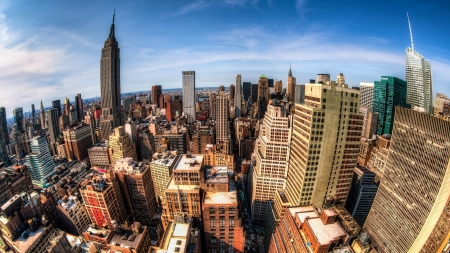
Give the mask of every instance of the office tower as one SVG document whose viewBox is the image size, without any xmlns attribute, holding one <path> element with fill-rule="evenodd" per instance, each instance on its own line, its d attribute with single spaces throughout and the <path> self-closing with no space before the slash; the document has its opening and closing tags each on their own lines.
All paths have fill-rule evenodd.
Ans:
<svg viewBox="0 0 450 253">
<path fill-rule="evenodd" d="M 120 70 L 120 50 L 118 46 L 118 43 L 115 37 L 115 32 L 114 15 L 108 39 L 106 40 L 102 49 L 101 65 L 100 70 L 101 98 L 101 103 L 102 113 L 100 123 L 101 139 L 108 139 L 109 135 L 113 130 L 113 128 L 123 125 L 122 117 L 121 104 Z"/>
<path fill-rule="evenodd" d="M 265 75 L 261 75 L 258 81 L 257 108 L 257 113 L 256 117 L 259 119 L 263 118 L 267 109 L 267 105 L 270 99 L 268 87 L 268 80 L 266 76 Z"/>
<path fill-rule="evenodd" d="M 43 137 L 36 137 L 30 140 L 31 152 L 30 154 L 26 156 L 27 164 L 31 179 L 35 184 L 44 185 L 49 177 L 54 173 L 55 164 L 49 150 L 49 148 L 46 137 L 42 136 Z"/>
<path fill-rule="evenodd" d="M 83 123 L 76 126 L 68 128 L 63 131 L 64 141 L 66 154 L 66 158 L 70 161 L 77 160 L 81 161 L 88 158 L 88 149 L 93 146 L 91 132 L 91 130 L 89 126 Z"/>
<path fill-rule="evenodd" d="M 73 125 L 77 124 L 77 123 L 79 119 L 78 118 L 78 113 L 76 109 L 77 108 L 74 108 L 71 104 L 69 111 L 69 126 L 73 126 Z"/>
<path fill-rule="evenodd" d="M 279 94 L 283 94 L 283 85 L 281 80 L 277 80 L 275 83 L 275 93 Z"/>
<path fill-rule="evenodd" d="M 330 82 L 330 75 L 328 74 L 317 74 L 316 83 L 319 84 L 328 84 L 326 83 Z"/>
<path fill-rule="evenodd" d="M 373 108 L 374 90 L 374 83 L 372 82 L 360 82 L 360 93 L 361 97 L 360 101 L 361 107 L 365 107 L 369 109 L 371 109 Z"/>
<path fill-rule="evenodd" d="M 275 190 L 285 188 L 288 169 L 288 164 L 290 140 L 290 133 L 289 120 L 284 107 L 276 103 L 268 105 L 266 114 L 260 128 L 260 132 L 254 154 L 256 155 L 256 163 L 253 167 L 251 185 L 251 205 L 253 222 L 259 224 L 264 225 L 265 220 L 268 209 L 267 202 L 274 198 Z"/>
<path fill-rule="evenodd" d="M 109 148 L 111 163 L 112 165 L 116 164 L 116 161 L 121 158 L 132 157 L 136 162 L 137 158 L 136 149 L 135 143 L 133 143 L 129 135 L 125 133 L 124 127 L 120 126 L 115 128 L 113 133 L 109 137 Z"/>
<path fill-rule="evenodd" d="M 202 239 L 200 235 L 198 227 L 193 227 L 192 223 L 189 220 L 185 215 L 181 214 L 177 216 L 177 220 L 168 224 L 166 229 L 162 240 L 158 247 L 152 246 L 149 253 L 178 252 L 183 253 L 202 253 Z"/>
<path fill-rule="evenodd" d="M 210 98 L 210 116 L 214 121 L 216 118 L 216 100 L 217 94 L 214 92 L 210 92 L 209 96 Z"/>
<path fill-rule="evenodd" d="M 229 133 L 228 112 L 228 101 L 227 97 L 223 91 L 221 91 L 216 97 L 216 109 L 215 107 L 216 113 L 216 142 L 220 141 L 225 140 L 228 138 Z"/>
<path fill-rule="evenodd" d="M 241 116 L 242 108 L 242 96 L 243 98 L 242 89 L 242 78 L 240 74 L 237 74 L 236 77 L 235 95 L 234 99 L 235 99 L 234 103 L 236 110 L 235 109 L 235 114 L 236 118 L 240 117 Z"/>
<path fill-rule="evenodd" d="M 450 142 L 450 122 L 416 111 L 396 106 L 395 118 L 391 144 L 389 150 L 389 154 L 379 188 L 364 227 L 378 244 L 380 250 L 384 252 L 437 252 L 437 248 L 441 245 L 450 230 L 450 225 L 448 221 L 448 202 L 450 195 L 450 171 L 449 167 L 450 151 L 448 147 Z"/>
<path fill-rule="evenodd" d="M 288 73 L 287 83 L 286 94 L 289 100 L 289 102 L 293 102 L 296 96 L 295 90 L 296 84 L 296 78 L 292 76 L 291 66 Z"/>
<path fill-rule="evenodd" d="M 80 119 L 84 118 L 83 99 L 82 101 L 81 94 L 77 94 L 76 98 L 75 98 L 77 113 L 78 111 L 78 119 Z"/>
<path fill-rule="evenodd" d="M 256 103 L 258 99 L 258 84 L 251 84 L 251 104 Z"/>
<path fill-rule="evenodd" d="M 269 87 L 273 88 L 274 86 L 274 79 L 267 79 L 267 87 Z"/>
<path fill-rule="evenodd" d="M 248 101 L 249 97 L 250 99 L 251 93 L 251 82 L 242 82 L 242 89 L 243 97 L 244 101 Z"/>
<path fill-rule="evenodd" d="M 154 190 L 155 194 L 160 201 L 160 203 L 164 201 L 165 197 L 165 189 L 171 178 L 173 169 L 177 162 L 180 157 L 177 151 L 167 151 L 160 153 L 155 153 L 153 161 L 150 163 L 150 167 L 153 183 Z"/>
<path fill-rule="evenodd" d="M 345 83 L 345 78 L 343 74 L 344 73 L 339 73 L 337 76 L 336 80 L 336 84 L 339 85 L 344 85 Z"/>
<path fill-rule="evenodd" d="M 68 233 L 75 235 L 81 235 L 83 231 L 85 231 L 91 223 L 87 212 L 82 202 L 78 198 L 77 196 L 69 196 L 65 195 L 62 199 L 58 200 L 58 204 L 57 208 L 63 224 L 63 226 Z"/>
<path fill-rule="evenodd" d="M 235 87 L 232 83 L 229 87 L 228 98 L 229 101 L 233 103 L 234 103 L 235 89 Z"/>
<path fill-rule="evenodd" d="M 295 104 L 291 147 L 289 161 L 289 172 L 287 180 L 286 193 L 291 205 L 301 205 L 312 204 L 316 206 L 322 206 L 328 200 L 338 203 L 345 203 L 351 183 L 354 168 L 357 162 L 357 154 L 359 150 L 363 119 L 362 115 L 359 111 L 359 91 L 344 87 L 340 87 L 331 83 L 330 85 L 316 84 L 305 84 L 305 105 Z"/>
<path fill-rule="evenodd" d="M 137 163 L 132 158 L 128 157 L 126 158 L 118 159 L 114 167 L 114 171 L 120 187 L 128 213 L 133 213 L 137 221 L 138 221 L 145 225 L 151 225 L 151 221 L 156 211 L 156 202 L 154 189 L 149 166 L 141 162 Z"/>
<path fill-rule="evenodd" d="M 182 154 L 186 154 L 188 150 L 188 143 L 189 145 L 188 137 L 189 139 L 187 132 L 183 132 L 177 131 L 174 133 L 168 133 L 158 134 L 154 135 L 154 139 L 155 145 L 158 143 L 165 142 L 169 142 L 170 144 L 170 150 L 177 150 Z"/>
<path fill-rule="evenodd" d="M 60 134 L 60 130 L 58 116 L 57 117 L 58 112 L 56 108 L 52 108 L 52 109 L 47 110 L 45 114 L 46 114 L 46 118 L 48 123 L 48 132 L 50 136 L 50 139 L 53 144 L 56 143 L 59 138 Z"/>
<path fill-rule="evenodd" d="M 58 113 L 58 118 L 60 117 L 61 113 L 61 104 L 60 100 L 56 100 L 52 101 L 52 108 L 56 108 Z"/>
<path fill-rule="evenodd" d="M 398 78 L 387 76 L 382 76 L 380 81 L 374 81 L 374 88 L 373 112 L 378 113 L 378 123 L 377 134 L 380 135 L 387 134 L 391 134 L 392 130 L 395 113 L 395 107 L 398 106 L 403 107 L 407 107 L 407 83 L 404 81 Z"/>
<path fill-rule="evenodd" d="M 110 167 L 111 163 L 109 152 L 108 142 L 104 142 L 100 142 L 96 143 L 93 147 L 88 148 L 88 154 L 91 166 L 105 169 Z"/>
<path fill-rule="evenodd" d="M 168 122 L 172 122 L 173 118 L 172 116 L 171 95 L 167 94 L 166 93 L 164 101 L 166 110 L 166 119 Z"/>
<path fill-rule="evenodd" d="M 80 188 L 80 193 L 89 216 L 91 223 L 93 223 L 100 227 L 109 226 L 107 227 L 113 228 L 115 224 L 122 224 L 128 217 L 121 193 L 119 184 L 113 172 L 104 174 L 104 176 L 96 175 L 91 178 L 87 183 Z"/>
<path fill-rule="evenodd" d="M 31 106 L 31 124 L 34 124 L 32 125 L 36 124 L 36 120 L 35 107 L 33 103 Z"/>
<path fill-rule="evenodd" d="M 196 118 L 195 107 L 195 71 L 182 71 L 182 87 L 183 111 L 185 114 L 189 122 L 194 122 Z"/>
<path fill-rule="evenodd" d="M 41 129 L 47 128 L 46 127 L 46 121 L 44 107 L 42 102 L 42 98 L 40 104 L 40 109 L 39 113 L 40 119 Z"/>
<path fill-rule="evenodd" d="M 219 86 L 218 91 L 218 92 L 222 91 L 225 92 L 225 88 L 223 85 Z"/>
<path fill-rule="evenodd" d="M 433 95 L 432 90 L 433 83 L 432 78 L 432 73 L 430 61 L 425 60 L 423 56 L 418 53 L 414 48 L 412 32 L 408 16 L 408 22 L 410 31 L 411 43 L 411 48 L 408 47 L 406 50 L 406 71 L 407 93 L 407 99 L 406 103 L 411 106 L 410 108 L 414 109 L 418 109 L 422 108 L 425 112 L 429 114 L 433 113 L 433 109 L 432 98 Z"/>
<path fill-rule="evenodd" d="M 206 148 L 207 145 L 210 144 L 215 143 L 214 132 L 215 131 L 211 130 L 209 126 L 197 126 L 197 130 L 196 131 L 192 136 L 190 147 L 191 153 L 196 154 L 200 154 L 205 152 Z"/>
<path fill-rule="evenodd" d="M 16 107 L 13 111 L 14 119 L 15 125 L 16 123 L 16 128 L 17 132 L 25 131 L 24 126 L 23 112 L 23 108 L 21 107 Z"/>
<path fill-rule="evenodd" d="M 170 221 L 174 221 L 178 213 L 184 213 L 193 219 L 195 226 L 200 227 L 202 223 L 201 206 L 201 191 L 200 186 L 203 182 L 204 178 L 204 155 L 196 155 L 186 154 L 180 156 L 180 158 L 173 168 L 172 173 L 172 177 L 166 186 L 165 193 L 165 203 L 162 218 L 164 227 L 167 227 Z M 189 178 L 185 176 L 189 174 Z"/>
<path fill-rule="evenodd" d="M 69 118 L 70 108 L 71 105 L 69 100 L 66 96 L 64 104 L 64 115 L 68 116 Z"/>
<path fill-rule="evenodd" d="M 9 137 L 7 125 L 6 116 L 6 111 L 4 107 L 0 107 L 0 163 L 3 163 L 3 165 L 7 166 L 11 163 L 10 162 L 6 146 L 9 144 Z"/>
<path fill-rule="evenodd" d="M 378 113 L 376 113 L 372 112 L 372 110 L 366 107 L 360 106 L 360 111 L 364 116 L 363 124 L 362 128 L 361 137 L 367 139 L 371 139 L 376 133 L 378 126 L 378 117 L 379 117 Z"/>
<path fill-rule="evenodd" d="M 162 89 L 161 85 L 155 85 L 153 86 L 152 87 L 152 94 L 151 96 L 152 104 L 156 104 L 157 106 L 157 108 L 159 108 L 163 107 L 162 103 L 161 105 L 159 99 L 162 94 Z"/>
<path fill-rule="evenodd" d="M 438 116 L 443 116 L 448 117 L 450 114 L 450 100 L 446 95 L 441 93 L 437 93 L 434 101 L 433 114 L 433 115 Z"/>
<path fill-rule="evenodd" d="M 295 85 L 295 96 L 293 102 L 296 103 L 304 104 L 305 100 L 305 86 L 304 84 L 302 85 Z"/>
<path fill-rule="evenodd" d="M 354 171 L 352 182 L 351 190 L 350 190 L 347 202 L 345 206 L 354 219 L 357 221 L 360 226 L 363 226 L 368 215 L 376 194 L 378 187 L 374 182 L 375 178 L 375 173 L 372 172 L 365 167 L 357 166 Z"/>
<path fill-rule="evenodd" d="M 16 143 L 16 153 L 17 157 L 21 159 L 25 157 L 30 151 L 29 139 L 26 132 L 14 132 L 14 139 Z"/>
</svg>

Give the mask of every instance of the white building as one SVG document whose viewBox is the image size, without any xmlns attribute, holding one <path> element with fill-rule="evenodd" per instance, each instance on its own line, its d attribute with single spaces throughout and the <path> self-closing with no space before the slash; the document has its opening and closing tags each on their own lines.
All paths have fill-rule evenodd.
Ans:
<svg viewBox="0 0 450 253">
<path fill-rule="evenodd" d="M 365 107 L 369 109 L 372 109 L 373 105 L 374 89 L 374 83 L 372 82 L 360 82 L 360 97 L 361 95 L 360 101 L 360 105 L 361 107 Z"/>
</svg>

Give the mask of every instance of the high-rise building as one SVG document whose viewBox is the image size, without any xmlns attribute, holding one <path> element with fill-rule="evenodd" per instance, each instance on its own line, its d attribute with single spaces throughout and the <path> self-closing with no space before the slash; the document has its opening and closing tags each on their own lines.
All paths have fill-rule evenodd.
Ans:
<svg viewBox="0 0 450 253">
<path fill-rule="evenodd" d="M 450 148 L 448 148 L 450 141 L 450 122 L 445 120 L 412 110 L 396 106 L 395 118 L 389 154 L 379 188 L 364 227 L 378 244 L 379 250 L 386 252 L 437 252 L 439 245 L 447 243 L 450 226 L 447 219 L 450 193 L 450 166 L 449 162 L 450 156 Z"/>
<path fill-rule="evenodd" d="M 281 80 L 277 80 L 275 83 L 275 93 L 279 94 L 283 94 L 283 85 Z"/>
<path fill-rule="evenodd" d="M 277 103 L 269 105 L 263 121 L 260 127 L 260 131 L 254 154 L 256 157 L 256 163 L 252 170 L 251 191 L 251 205 L 253 222 L 259 224 L 264 225 L 268 208 L 267 202 L 273 199 L 277 189 L 284 189 L 286 185 L 286 178 L 288 174 L 288 164 L 290 140 L 290 131 L 289 120 L 285 108 Z"/>
<path fill-rule="evenodd" d="M 75 98 L 76 109 L 78 114 L 78 118 L 79 120 L 83 118 L 84 118 L 83 101 L 81 97 L 81 94 L 77 94 L 77 96 Z"/>
<path fill-rule="evenodd" d="M 135 143 L 133 143 L 129 135 L 125 133 L 125 130 L 123 126 L 115 128 L 113 133 L 109 137 L 109 148 L 111 163 L 113 165 L 115 165 L 117 160 L 121 158 L 131 157 L 133 160 L 137 161 L 137 156 Z"/>
<path fill-rule="evenodd" d="M 349 194 L 347 202 L 345 206 L 354 219 L 357 221 L 360 226 L 363 226 L 368 215 L 376 194 L 378 187 L 374 181 L 376 175 L 365 167 L 357 166 L 355 169 L 352 181 L 352 185 Z"/>
<path fill-rule="evenodd" d="M 371 139 L 376 133 L 378 126 L 378 113 L 372 112 L 372 110 L 366 107 L 361 106 L 360 108 L 360 112 L 364 115 L 364 119 L 362 129 L 361 137 L 367 139 Z"/>
<path fill-rule="evenodd" d="M 69 117 L 70 112 L 70 108 L 71 104 L 68 98 L 66 96 L 64 103 L 64 115 L 68 116 Z"/>
<path fill-rule="evenodd" d="M 374 90 L 374 83 L 372 82 L 360 82 L 360 93 L 361 97 L 360 102 L 361 106 L 364 107 L 371 109 L 373 108 Z"/>
<path fill-rule="evenodd" d="M 4 107 L 0 107 L 0 163 L 4 163 L 5 167 L 9 165 L 11 163 L 10 162 L 6 146 L 9 144 L 9 136 L 7 126 L 6 115 L 6 111 Z"/>
<path fill-rule="evenodd" d="M 62 199 L 58 200 L 58 204 L 57 208 L 62 221 L 64 227 L 66 231 L 74 235 L 81 235 L 83 231 L 85 231 L 91 223 L 86 209 L 83 204 L 77 196 L 64 196 Z"/>
<path fill-rule="evenodd" d="M 293 102 L 296 103 L 304 104 L 305 100 L 305 85 L 303 84 L 301 85 L 295 85 L 295 96 Z"/>
<path fill-rule="evenodd" d="M 47 128 L 46 127 L 46 121 L 44 107 L 42 102 L 42 98 L 40 104 L 40 109 L 39 113 L 40 119 L 41 129 Z"/>
<path fill-rule="evenodd" d="M 126 210 L 121 193 L 120 187 L 114 173 L 110 172 L 103 175 L 105 177 L 97 175 L 92 178 L 84 185 L 80 189 L 80 193 L 91 222 L 100 227 L 109 226 L 107 227 L 114 228 L 114 220 L 116 225 L 121 224 L 126 220 L 128 216 Z"/>
<path fill-rule="evenodd" d="M 58 119 L 61 115 L 61 104 L 60 100 L 56 100 L 52 101 L 52 108 L 58 109 L 57 110 Z"/>
<path fill-rule="evenodd" d="M 235 90 L 235 86 L 236 85 L 232 84 L 229 86 L 228 99 L 230 102 L 234 103 Z"/>
<path fill-rule="evenodd" d="M 345 83 L 345 78 L 343 74 L 344 73 L 339 73 L 337 76 L 336 80 L 336 84 L 340 86 L 344 85 Z"/>
<path fill-rule="evenodd" d="M 66 157 L 70 161 L 77 160 L 81 161 L 88 158 L 88 149 L 92 147 L 93 145 L 92 141 L 91 130 L 89 126 L 83 123 L 76 126 L 68 128 L 63 131 L 64 140 Z"/>
<path fill-rule="evenodd" d="M 446 117 L 450 116 L 450 100 L 446 95 L 441 93 L 437 93 L 434 102 L 433 114 L 437 116 L 437 115 Z"/>
<path fill-rule="evenodd" d="M 101 100 L 102 114 L 100 124 L 102 139 L 108 139 L 109 135 L 112 131 L 113 128 L 123 125 L 122 119 L 121 102 L 120 71 L 120 50 L 118 46 L 118 43 L 115 37 L 115 30 L 114 17 L 112 22 L 109 35 L 102 49 L 101 65 L 100 70 Z"/>
<path fill-rule="evenodd" d="M 236 109 L 235 112 L 235 117 L 237 118 L 241 116 L 242 108 L 242 96 L 243 98 L 242 91 L 242 78 L 240 74 L 237 74 L 236 77 L 235 93 L 234 100 L 234 105 Z"/>
<path fill-rule="evenodd" d="M 215 107 L 216 113 L 216 141 L 220 141 L 225 140 L 228 138 L 229 134 L 228 111 L 228 101 L 227 97 L 223 91 L 220 91 L 216 97 L 216 109 Z"/>
<path fill-rule="evenodd" d="M 251 93 L 251 82 L 242 82 L 242 89 L 243 97 L 244 101 L 248 101 L 249 97 L 250 99 Z"/>
<path fill-rule="evenodd" d="M 88 154 L 91 166 L 100 168 L 105 169 L 109 168 L 111 164 L 111 162 L 108 145 L 108 141 L 104 141 L 106 142 L 100 142 L 96 143 L 93 147 L 89 148 L 88 149 Z"/>
<path fill-rule="evenodd" d="M 391 134 L 394 120 L 396 106 L 407 107 L 407 83 L 399 78 L 387 76 L 382 76 L 380 81 L 374 81 L 374 88 L 373 112 L 378 113 L 378 123 L 377 134 L 380 135 L 387 134 Z"/>
<path fill-rule="evenodd" d="M 33 103 L 31 106 L 31 122 L 33 125 L 36 124 L 36 120 L 35 107 Z"/>
<path fill-rule="evenodd" d="M 182 87 L 183 111 L 187 117 L 188 121 L 191 122 L 195 121 L 196 117 L 195 106 L 196 101 L 195 100 L 195 71 L 182 71 Z"/>
<path fill-rule="evenodd" d="M 251 104 L 256 103 L 258 99 L 258 84 L 251 84 Z"/>
<path fill-rule="evenodd" d="M 296 95 L 295 90 L 296 82 L 296 78 L 292 76 L 291 66 L 288 73 L 287 83 L 286 94 L 290 102 L 293 102 Z"/>
<path fill-rule="evenodd" d="M 210 100 L 210 116 L 214 121 L 216 118 L 216 100 L 217 94 L 214 92 L 210 92 L 209 96 Z"/>
<path fill-rule="evenodd" d="M 160 201 L 164 201 L 165 197 L 165 191 L 166 187 L 170 180 L 172 175 L 172 171 L 174 167 L 178 162 L 179 156 L 177 151 L 168 151 L 160 153 L 155 153 L 153 161 L 150 164 L 150 168 L 152 176 L 154 191 L 156 196 Z"/>
<path fill-rule="evenodd" d="M 161 85 L 155 85 L 153 86 L 152 87 L 152 93 L 151 97 L 152 103 L 157 105 L 157 108 L 159 108 L 163 107 L 162 103 L 161 105 L 159 99 L 162 94 L 162 89 Z"/>
<path fill-rule="evenodd" d="M 36 184 L 43 185 L 47 182 L 47 178 L 51 176 L 54 172 L 55 164 L 49 150 L 49 148 L 46 137 L 42 136 L 43 137 L 36 137 L 30 140 L 31 153 L 26 156 L 27 164 L 31 179 Z"/>
<path fill-rule="evenodd" d="M 123 195 L 125 205 L 127 208 L 128 213 L 134 212 L 135 219 L 145 225 L 151 225 L 151 222 L 156 212 L 156 202 L 155 195 L 151 173 L 149 166 L 141 162 L 137 163 L 132 158 L 128 157 L 126 158 L 118 159 L 114 167 L 114 171 L 122 192 L 122 197 Z"/>
<path fill-rule="evenodd" d="M 25 131 L 24 125 L 23 112 L 23 108 L 21 107 L 16 107 L 13 111 L 14 119 L 15 125 L 16 123 L 16 128 L 17 132 Z"/>
<path fill-rule="evenodd" d="M 266 76 L 265 75 L 261 75 L 258 81 L 257 108 L 257 115 L 256 115 L 258 119 L 262 119 L 264 116 L 267 109 L 267 104 L 269 103 L 270 97 L 268 87 L 268 80 Z"/>
<path fill-rule="evenodd" d="M 267 87 L 274 88 L 274 79 L 267 79 Z"/>
<path fill-rule="evenodd" d="M 47 110 L 45 114 L 46 114 L 46 118 L 48 123 L 48 132 L 50 136 L 50 139 L 53 144 L 55 144 L 59 138 L 60 134 L 59 120 L 58 117 L 58 111 L 56 108 L 52 108 L 52 109 Z"/>
<path fill-rule="evenodd" d="M 330 85 L 318 84 L 305 84 L 305 104 L 295 104 L 291 147 L 289 159 L 289 173 L 287 179 L 286 194 L 291 205 L 301 205 L 312 204 L 316 206 L 322 206 L 327 199 L 340 203 L 345 203 L 351 183 L 354 168 L 357 163 L 357 155 L 359 150 L 363 119 L 362 115 L 359 111 L 359 91 L 330 83 Z"/>
<path fill-rule="evenodd" d="M 146 160 L 151 160 L 154 152 L 155 152 L 155 143 L 154 136 L 148 129 L 144 129 L 139 132 L 138 137 L 138 142 L 137 146 L 138 152 L 138 157 L 140 161 L 145 159 Z"/>
<path fill-rule="evenodd" d="M 168 122 L 172 122 L 173 117 L 172 116 L 171 98 L 171 96 L 170 94 L 166 94 L 164 98 L 165 107 L 166 111 L 166 119 Z"/>
<path fill-rule="evenodd" d="M 319 84 L 328 84 L 326 83 L 330 82 L 330 75 L 328 74 L 317 74 L 316 83 Z"/>
<path fill-rule="evenodd" d="M 425 60 L 424 57 L 414 50 L 414 46 L 411 27 L 409 21 L 409 16 L 408 21 L 410 31 L 411 41 L 411 48 L 408 47 L 406 50 L 406 71 L 407 93 L 407 99 L 406 103 L 411 106 L 412 109 L 417 109 L 422 108 L 426 113 L 431 114 L 433 113 L 433 109 L 432 98 L 433 95 L 432 90 L 433 83 L 432 78 L 432 73 L 430 61 Z"/>
</svg>

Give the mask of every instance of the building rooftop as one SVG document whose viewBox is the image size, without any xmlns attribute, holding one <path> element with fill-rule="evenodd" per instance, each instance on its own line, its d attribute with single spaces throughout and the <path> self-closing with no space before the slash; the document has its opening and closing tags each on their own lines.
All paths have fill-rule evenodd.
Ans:
<svg viewBox="0 0 450 253">
<path fill-rule="evenodd" d="M 167 186 L 166 190 L 178 190 L 176 189 L 183 190 L 193 190 L 200 189 L 200 185 L 188 185 L 184 184 L 176 185 L 173 177 L 172 176 Z"/>
<path fill-rule="evenodd" d="M 308 218 L 318 218 L 319 216 L 316 211 L 309 211 L 305 212 L 300 212 L 296 213 L 296 215 L 299 219 L 301 223 L 304 223 L 307 217 Z"/>
<path fill-rule="evenodd" d="M 176 170 L 191 170 L 200 169 L 204 159 L 204 155 L 197 154 L 195 155 L 184 154 L 180 156 L 180 158 L 174 168 Z"/>
<path fill-rule="evenodd" d="M 130 229 L 125 229 L 120 233 L 113 233 L 113 235 L 108 242 L 109 244 L 119 246 L 124 248 L 127 247 L 131 247 L 132 249 L 136 249 L 139 244 L 142 240 L 144 227 L 142 227 L 137 223 L 139 222 L 135 222 L 132 226 L 138 226 L 138 233 L 132 231 L 134 230 Z"/>
<path fill-rule="evenodd" d="M 105 142 L 99 142 L 97 143 L 93 146 L 87 149 L 90 150 L 107 150 L 109 146 L 108 141 L 103 141 Z"/>
<path fill-rule="evenodd" d="M 213 183 L 228 184 L 229 180 L 228 174 L 228 170 L 227 166 L 209 166 L 205 168 L 205 182 L 208 183 Z"/>
<path fill-rule="evenodd" d="M 291 216 L 295 216 L 296 213 L 301 212 L 310 212 L 315 211 L 315 210 L 314 206 L 310 205 L 306 206 L 304 206 L 292 207 L 288 208 L 291 214 Z"/>
<path fill-rule="evenodd" d="M 236 191 L 233 191 L 229 192 L 206 192 L 204 204 L 237 204 L 237 195 Z"/>
<path fill-rule="evenodd" d="M 165 152 L 159 153 L 155 153 L 153 156 L 153 161 L 151 162 L 152 164 L 163 165 L 169 167 L 171 166 L 176 159 L 177 157 L 177 151 L 167 151 Z"/>
<path fill-rule="evenodd" d="M 317 240 L 321 245 L 325 245 L 329 244 L 333 241 L 343 236 L 347 236 L 347 234 L 344 230 L 339 224 L 338 222 L 334 222 L 333 224 L 324 224 L 320 218 L 312 218 L 305 221 L 309 224 L 312 231 L 317 239 Z"/>
<path fill-rule="evenodd" d="M 43 235 L 45 230 L 49 228 L 42 225 L 34 232 L 30 231 L 32 230 L 27 230 L 28 232 L 28 236 L 24 236 L 26 237 L 24 238 L 23 234 L 17 238 L 14 242 L 18 249 L 20 249 L 20 252 L 26 252 L 39 238 Z"/>
</svg>

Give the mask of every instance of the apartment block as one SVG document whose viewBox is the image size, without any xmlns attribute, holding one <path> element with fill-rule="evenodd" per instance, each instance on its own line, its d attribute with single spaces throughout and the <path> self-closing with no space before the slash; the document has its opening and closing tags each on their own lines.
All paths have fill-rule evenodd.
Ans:
<svg viewBox="0 0 450 253">
<path fill-rule="evenodd" d="M 92 139 L 91 130 L 88 125 L 82 123 L 76 126 L 68 128 L 63 131 L 64 140 L 67 159 L 70 161 L 77 160 L 81 161 L 88 158 L 88 148 L 93 147 Z"/>
<path fill-rule="evenodd" d="M 109 137 L 109 149 L 111 164 L 114 165 L 118 159 L 123 158 L 129 157 L 133 158 L 133 160 L 137 161 L 137 156 L 135 143 L 133 143 L 129 135 L 125 133 L 125 130 L 123 126 L 115 128 L 113 132 Z"/>
<path fill-rule="evenodd" d="M 89 148 L 88 150 L 88 154 L 91 166 L 105 169 L 110 167 L 109 166 L 111 165 L 111 161 L 108 141 L 103 141 L 105 142 L 99 142 L 94 145 L 94 146 Z"/>
<path fill-rule="evenodd" d="M 82 232 L 86 230 L 91 223 L 90 219 L 83 203 L 75 196 L 66 196 L 59 200 L 58 199 L 58 204 L 57 208 L 63 224 L 64 230 L 69 233 L 77 236 L 82 234 Z"/>
<path fill-rule="evenodd" d="M 154 153 L 153 160 L 150 164 L 150 168 L 153 182 L 154 191 L 156 196 L 159 200 L 159 204 L 163 202 L 165 198 L 165 190 L 171 178 L 172 173 L 174 166 L 178 163 L 179 156 L 177 151 L 168 151 L 161 153 Z"/>
</svg>

